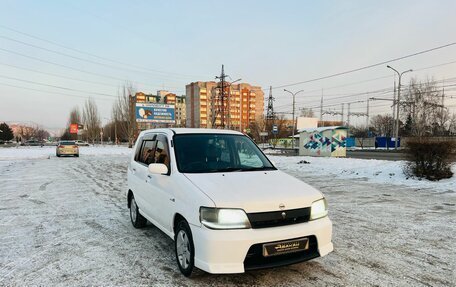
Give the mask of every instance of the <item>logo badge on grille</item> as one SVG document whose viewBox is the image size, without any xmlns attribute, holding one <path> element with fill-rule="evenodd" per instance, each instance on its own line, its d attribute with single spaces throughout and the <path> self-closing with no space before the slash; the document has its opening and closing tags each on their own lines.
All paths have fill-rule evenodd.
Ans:
<svg viewBox="0 0 456 287">
<path fill-rule="evenodd" d="M 282 219 L 285 219 L 286 217 L 286 213 L 284 212 L 281 213 Z"/>
</svg>

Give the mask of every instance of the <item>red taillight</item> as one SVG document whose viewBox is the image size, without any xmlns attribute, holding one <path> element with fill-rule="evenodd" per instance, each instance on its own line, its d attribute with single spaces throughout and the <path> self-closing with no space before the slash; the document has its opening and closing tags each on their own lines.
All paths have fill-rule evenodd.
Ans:
<svg viewBox="0 0 456 287">
<path fill-rule="evenodd" d="M 63 148 L 65 147 L 61 145 L 59 146 L 57 147 L 59 148 Z"/>
<path fill-rule="evenodd" d="M 73 146 L 73 148 L 78 148 L 78 146 Z"/>
</svg>

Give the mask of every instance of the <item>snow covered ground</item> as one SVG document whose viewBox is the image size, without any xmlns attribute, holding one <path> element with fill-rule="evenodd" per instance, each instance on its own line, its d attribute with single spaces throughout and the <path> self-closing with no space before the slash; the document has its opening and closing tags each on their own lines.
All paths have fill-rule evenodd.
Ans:
<svg viewBox="0 0 456 287">
<path fill-rule="evenodd" d="M 422 188 L 431 189 L 437 191 L 456 191 L 456 176 L 450 179 L 441 180 L 437 182 L 408 177 L 404 174 L 403 169 L 406 161 L 369 160 L 364 159 L 342 158 L 333 158 L 296 156 L 292 157 L 276 156 L 269 155 L 269 158 L 277 164 L 282 170 L 304 175 L 336 177 L 342 179 L 365 179 L 372 183 L 399 185 L 415 188 Z M 451 168 L 456 175 L 456 162 Z M 299 165 L 299 162 L 304 161 L 310 162 L 307 164 L 303 163 Z"/>
<path fill-rule="evenodd" d="M 270 156 L 281 169 L 319 188 L 327 197 L 334 226 L 333 234 L 334 252 L 325 257 L 292 266 L 233 275 L 212 275 L 199 271 L 190 280 L 181 276 L 175 262 L 172 241 L 152 225 L 142 230 L 134 229 L 131 225 L 125 199 L 126 179 L 126 167 L 131 149 L 120 147 L 81 147 L 81 158 L 56 158 L 54 148 L 16 148 L 0 149 L 0 285 L 38 285 L 43 286 L 94 285 L 153 285 L 204 286 L 250 285 L 267 286 L 455 286 L 456 254 L 456 194 L 453 182 L 440 184 L 407 180 L 398 174 L 389 175 L 392 169 L 400 171 L 395 162 Z M 305 158 L 311 164 L 296 164 Z"/>
<path fill-rule="evenodd" d="M 0 148 L 0 161 L 5 160 L 37 159 L 42 159 L 50 157 L 55 155 L 56 151 L 56 146 L 45 146 L 41 147 L 27 146 L 20 146 L 18 147 L 4 148 Z M 107 155 L 127 155 L 131 153 L 131 149 L 123 146 L 81 146 L 79 148 L 81 154 L 88 155 L 96 156 Z"/>
</svg>

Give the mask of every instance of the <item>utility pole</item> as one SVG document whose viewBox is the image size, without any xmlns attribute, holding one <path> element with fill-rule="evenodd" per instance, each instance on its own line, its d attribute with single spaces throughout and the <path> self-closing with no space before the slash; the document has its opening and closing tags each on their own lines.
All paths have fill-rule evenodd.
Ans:
<svg viewBox="0 0 456 287">
<path fill-rule="evenodd" d="M 395 149 L 396 151 L 398 147 L 399 131 L 399 115 L 400 102 L 401 82 L 401 78 L 403 74 L 408 72 L 412 72 L 413 70 L 411 69 L 404 71 L 401 73 L 399 72 L 395 69 L 388 65 L 387 64 L 387 68 L 391 69 L 397 73 L 399 77 L 398 84 L 397 104 L 396 111 L 396 117 L 395 136 Z"/>
<path fill-rule="evenodd" d="M 350 103 L 347 103 L 347 127 L 350 127 Z"/>
<path fill-rule="evenodd" d="M 323 118 L 323 88 L 322 91 L 321 99 L 320 110 L 320 121 L 322 124 Z"/>
<path fill-rule="evenodd" d="M 292 102 L 293 107 L 292 118 L 293 125 L 292 128 L 292 148 L 294 151 L 294 140 L 295 142 L 294 136 L 296 124 L 295 121 L 295 96 L 299 93 L 304 91 L 302 90 L 294 93 L 286 89 L 284 89 L 284 91 L 290 93 L 292 96 L 293 101 Z"/>
<path fill-rule="evenodd" d="M 395 128 L 396 122 L 395 124 L 396 116 L 396 105 L 395 107 L 396 103 L 396 79 L 394 79 L 394 83 L 393 100 L 393 106 L 392 104 L 393 110 L 393 129 L 395 132 Z"/>
<path fill-rule="evenodd" d="M 215 79 L 219 79 L 220 81 L 220 95 L 219 93 L 220 101 L 220 107 L 219 107 L 221 118 L 221 126 L 223 130 L 225 127 L 225 114 L 226 112 L 224 100 L 225 96 L 225 78 L 229 76 L 224 73 L 224 65 L 222 64 L 221 74 L 220 76 L 216 76 Z M 217 117 L 217 113 L 214 118 L 214 124 L 215 122 Z"/>
<path fill-rule="evenodd" d="M 367 103 L 366 114 L 366 124 L 367 132 L 369 132 L 369 99 L 367 99 Z"/>
<path fill-rule="evenodd" d="M 344 103 L 342 103 L 341 106 L 341 122 L 343 126 L 344 124 Z"/>
</svg>

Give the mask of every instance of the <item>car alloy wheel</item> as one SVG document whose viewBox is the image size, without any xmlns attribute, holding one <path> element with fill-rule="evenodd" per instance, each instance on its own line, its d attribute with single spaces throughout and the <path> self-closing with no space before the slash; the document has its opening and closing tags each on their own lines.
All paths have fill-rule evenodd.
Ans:
<svg viewBox="0 0 456 287">
<path fill-rule="evenodd" d="M 145 227 L 147 223 L 147 219 L 142 216 L 139 212 L 139 210 L 135 200 L 134 196 L 132 196 L 130 204 L 130 216 L 132 224 L 135 228 L 140 228 Z"/>
<path fill-rule="evenodd" d="M 191 233 L 190 228 L 185 220 L 181 220 L 178 224 L 175 231 L 175 246 L 176 260 L 178 265 L 181 272 L 184 276 L 189 277 L 193 271 L 194 265 L 194 248 L 193 241 Z"/>
</svg>

